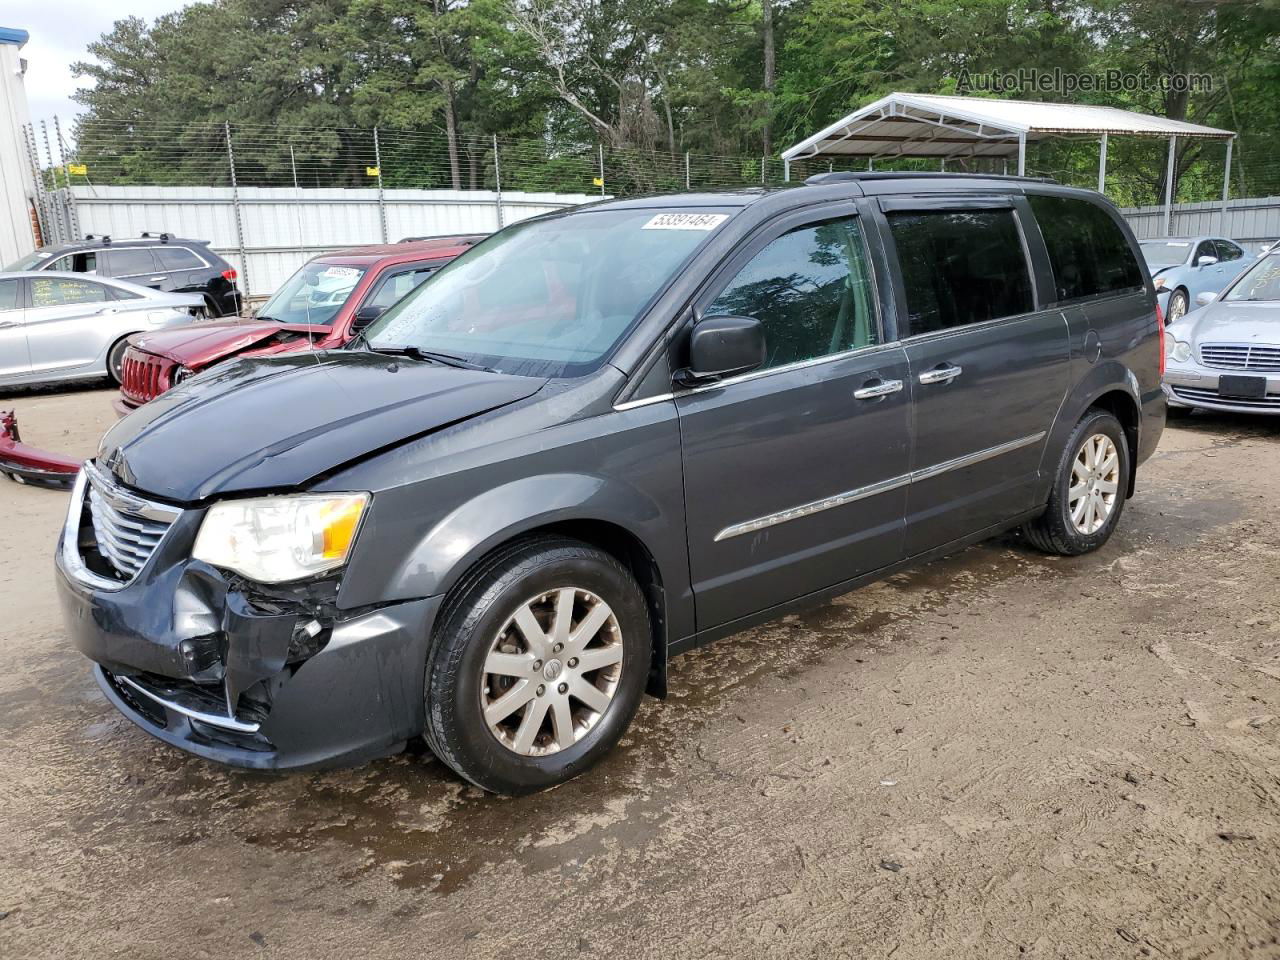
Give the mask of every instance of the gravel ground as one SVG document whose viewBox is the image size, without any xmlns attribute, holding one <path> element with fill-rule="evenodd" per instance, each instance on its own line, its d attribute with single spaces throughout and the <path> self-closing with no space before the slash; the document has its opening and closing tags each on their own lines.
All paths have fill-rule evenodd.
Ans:
<svg viewBox="0 0 1280 960">
<path fill-rule="evenodd" d="M 674 661 L 668 702 L 647 701 L 623 746 L 591 775 L 537 797 L 503 801 L 464 786 L 421 750 L 352 770 L 275 777 L 222 769 L 154 742 L 108 707 L 62 633 L 52 585 L 51 554 L 66 495 L 0 483 L 0 955 L 7 957 L 461 957 L 606 955 L 703 958 L 1280 957 L 1280 524 L 1280 421 L 1200 415 L 1169 427 L 1111 544 L 1092 556 L 1068 560 L 1042 557 L 1008 536 Z M 14 397 L 27 441 L 88 456 L 111 417 L 108 391 L 60 391 Z"/>
</svg>

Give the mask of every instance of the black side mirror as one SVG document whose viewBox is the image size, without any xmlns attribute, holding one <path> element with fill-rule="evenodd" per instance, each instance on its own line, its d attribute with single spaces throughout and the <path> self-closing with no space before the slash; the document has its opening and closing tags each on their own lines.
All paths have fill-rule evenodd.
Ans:
<svg viewBox="0 0 1280 960">
<path fill-rule="evenodd" d="M 764 329 L 759 320 L 747 317 L 727 316 L 714 316 L 704 318 L 696 323 L 691 331 L 689 345 L 689 367 L 678 374 L 678 379 L 687 382 L 716 380 L 750 371 L 762 365 L 767 357 Z"/>
<path fill-rule="evenodd" d="M 351 332 L 354 333 L 361 331 L 375 320 L 379 318 L 385 311 L 387 307 L 376 305 L 365 305 L 358 309 L 353 319 L 351 326 Z"/>
</svg>

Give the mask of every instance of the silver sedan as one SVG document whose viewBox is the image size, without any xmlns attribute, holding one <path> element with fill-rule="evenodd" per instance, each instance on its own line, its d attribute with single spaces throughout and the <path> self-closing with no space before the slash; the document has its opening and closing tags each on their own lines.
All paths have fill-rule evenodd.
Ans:
<svg viewBox="0 0 1280 960">
<path fill-rule="evenodd" d="M 44 271 L 0 274 L 0 387 L 109 376 L 119 383 L 126 340 L 131 335 L 204 317 L 206 306 L 201 295 L 168 293 L 119 280 L 79 274 Z"/>
<path fill-rule="evenodd" d="M 1163 383 L 1171 415 L 1184 414 L 1195 408 L 1241 412 L 1280 413 L 1280 249 L 1262 256 L 1219 295 L 1200 294 L 1202 308 L 1168 325 L 1165 336 L 1167 367 Z"/>
</svg>

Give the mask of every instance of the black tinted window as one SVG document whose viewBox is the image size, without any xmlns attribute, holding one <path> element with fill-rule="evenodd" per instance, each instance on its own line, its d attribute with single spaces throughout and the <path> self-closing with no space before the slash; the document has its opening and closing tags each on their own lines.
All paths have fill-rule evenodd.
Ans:
<svg viewBox="0 0 1280 960">
<path fill-rule="evenodd" d="M 889 220 L 901 267 L 908 308 L 908 336 L 1030 312 L 1033 308 L 1032 286 L 1024 252 L 1012 210 L 953 210 L 890 214 Z"/>
<path fill-rule="evenodd" d="M 872 292 L 861 233 L 856 219 L 843 219 L 794 230 L 770 242 L 737 275 L 702 315 L 727 315 L 753 317 L 764 325 L 767 353 L 766 368 L 846 351 L 878 342 Z"/>
<path fill-rule="evenodd" d="M 158 257 L 161 267 L 165 270 L 183 270 L 204 268 L 204 264 L 196 254 L 186 248 L 168 247 L 155 248 L 154 254 Z"/>
<path fill-rule="evenodd" d="M 19 297 L 20 289 L 20 281 L 13 279 L 8 280 L 0 280 L 0 311 L 6 311 L 16 309 L 21 306 Z"/>
<path fill-rule="evenodd" d="M 138 276 L 157 272 L 158 267 L 150 250 L 145 248 L 138 249 L 111 249 L 107 255 L 110 272 L 112 276 L 121 277 Z"/>
<path fill-rule="evenodd" d="M 1215 243 L 1220 261 L 1229 261 L 1239 259 L 1243 254 L 1242 249 L 1230 241 L 1224 240 L 1217 240 Z"/>
<path fill-rule="evenodd" d="M 1040 226 L 1054 273 L 1058 301 L 1097 296 L 1139 288 L 1143 283 L 1141 270 L 1124 235 L 1113 219 L 1101 208 L 1090 202 L 1073 198 L 1033 195 L 1028 199 Z"/>
</svg>

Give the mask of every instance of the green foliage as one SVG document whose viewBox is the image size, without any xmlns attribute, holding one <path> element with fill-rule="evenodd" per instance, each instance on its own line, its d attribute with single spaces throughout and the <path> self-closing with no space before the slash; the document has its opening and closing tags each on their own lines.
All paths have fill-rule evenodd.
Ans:
<svg viewBox="0 0 1280 960">
<path fill-rule="evenodd" d="M 955 93 L 958 76 L 1031 69 L 1072 73 L 1207 74 L 1212 89 L 1183 93 L 1158 89 L 1070 95 L 1075 101 L 1101 103 L 1240 131 L 1234 170 L 1236 192 L 1280 191 L 1280 22 L 1280 2 L 1212 3 L 1192 0 L 771 0 L 772 21 L 763 16 L 762 0 L 205 0 L 149 23 L 137 18 L 120 19 L 75 68 L 89 84 L 76 95 L 87 110 L 75 130 L 79 156 L 100 183 L 229 183 L 225 122 L 230 120 L 238 181 L 259 185 L 370 186 L 379 167 L 385 187 L 476 187 L 494 184 L 493 136 L 498 136 L 504 187 L 598 191 L 599 143 L 604 149 L 608 191 L 624 192 L 779 181 L 778 149 L 891 90 Z M 1163 193 L 1164 145 L 1116 138 L 1109 145 L 1110 193 L 1124 202 L 1156 202 Z M 1183 141 L 1177 157 L 1177 197 L 1208 200 L 1220 190 L 1221 143 Z M 1096 183 L 1097 144 L 1056 142 L 1033 148 L 1031 170 L 1085 185 Z M 776 81 L 766 83 L 764 50 L 777 50 Z M 929 161 L 885 158 L 877 166 L 917 167 Z M 1066 100 L 1066 94 L 1029 92 L 1020 98 Z"/>
</svg>

